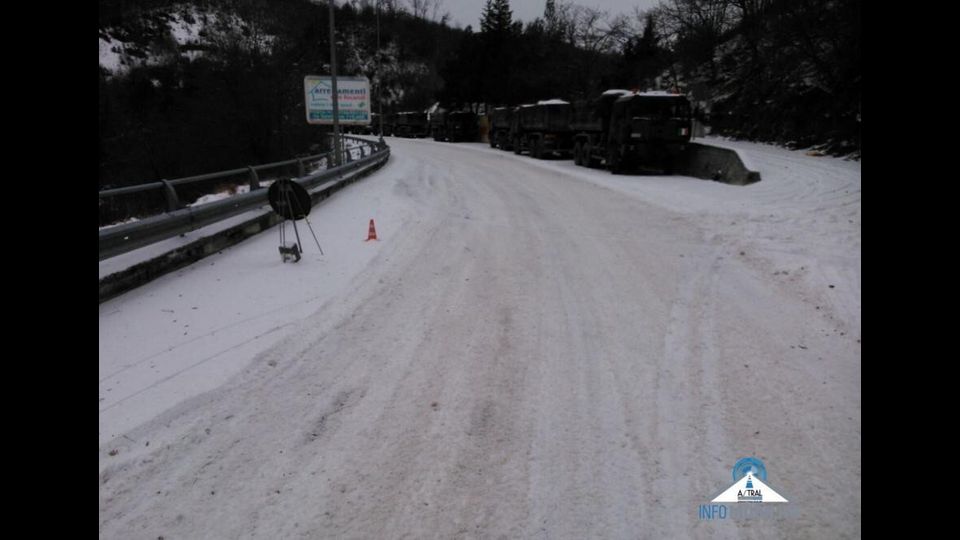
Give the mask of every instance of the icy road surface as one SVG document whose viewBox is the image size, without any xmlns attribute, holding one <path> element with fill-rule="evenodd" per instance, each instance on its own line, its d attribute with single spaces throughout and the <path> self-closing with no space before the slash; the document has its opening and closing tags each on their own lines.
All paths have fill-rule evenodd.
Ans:
<svg viewBox="0 0 960 540">
<path fill-rule="evenodd" d="M 738 148 L 762 174 L 763 182 L 745 188 L 680 177 L 622 176 L 576 167 L 569 161 L 539 161 L 475 145 L 390 139 L 393 155 L 387 167 L 322 203 L 310 216 L 327 256 L 320 256 L 302 223 L 305 257 L 298 265 L 280 264 L 273 230 L 100 306 L 100 443 L 99 533 L 102 538 L 853 538 L 861 535 L 861 164 L 758 145 L 713 141 Z M 797 515 L 779 520 L 699 520 L 697 509 L 732 484 L 731 466 L 744 456 L 757 456 L 767 465 L 767 484 L 789 500 Z M 363 243 L 369 218 L 375 218 L 380 242 Z"/>
</svg>

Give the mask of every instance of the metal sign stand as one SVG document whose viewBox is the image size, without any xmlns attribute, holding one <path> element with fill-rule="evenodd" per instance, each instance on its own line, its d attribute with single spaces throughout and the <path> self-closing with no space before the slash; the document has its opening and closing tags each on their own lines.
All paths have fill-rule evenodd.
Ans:
<svg viewBox="0 0 960 540">
<path fill-rule="evenodd" d="M 321 255 L 324 254 L 312 226 L 307 218 L 311 208 L 311 198 L 305 189 L 297 183 L 291 180 L 284 179 L 275 181 L 270 187 L 268 193 L 268 199 L 274 211 L 284 218 L 280 225 L 280 241 L 279 252 L 283 263 L 291 259 L 296 263 L 301 259 L 302 245 L 295 220 L 301 219 L 305 220 Z M 296 240 L 292 245 L 287 245 L 286 238 L 285 226 L 287 220 L 292 221 Z"/>
</svg>

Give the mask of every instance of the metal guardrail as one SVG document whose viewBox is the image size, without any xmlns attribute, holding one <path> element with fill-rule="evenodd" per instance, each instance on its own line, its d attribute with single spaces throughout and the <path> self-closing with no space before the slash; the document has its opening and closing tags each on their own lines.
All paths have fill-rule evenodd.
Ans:
<svg viewBox="0 0 960 540">
<path fill-rule="evenodd" d="M 250 167 L 187 177 L 171 180 L 162 180 L 155 182 L 104 190 L 99 192 L 100 198 L 106 198 L 125 195 L 158 189 L 166 189 L 170 186 L 179 186 L 223 178 L 228 178 L 248 173 L 251 184 L 258 184 L 260 171 L 268 170 L 296 165 L 298 166 L 299 176 L 305 176 L 306 163 L 332 158 L 332 152 L 295 159 L 259 165 Z M 255 187 L 251 185 L 254 190 L 260 186 Z"/>
<path fill-rule="evenodd" d="M 99 261 L 181 234 L 188 232 L 268 204 L 266 189 L 260 188 L 258 179 L 256 189 L 218 201 L 193 207 L 179 208 L 174 186 L 234 175 L 250 169 L 252 185 L 257 171 L 312 159 L 303 157 L 302 160 L 294 160 L 229 171 L 102 191 L 99 196 L 113 196 L 155 189 L 165 189 L 171 210 L 166 213 L 149 217 L 140 221 L 99 229 Z M 341 165 L 307 175 L 303 174 L 293 179 L 309 190 L 322 183 L 336 179 L 347 173 L 381 163 L 389 157 L 390 149 L 385 143 L 345 136 L 344 138 L 360 142 L 361 146 L 344 149 Z M 362 156 L 354 161 L 351 155 L 359 149 Z M 331 153 L 311 157 L 331 157 Z"/>
</svg>

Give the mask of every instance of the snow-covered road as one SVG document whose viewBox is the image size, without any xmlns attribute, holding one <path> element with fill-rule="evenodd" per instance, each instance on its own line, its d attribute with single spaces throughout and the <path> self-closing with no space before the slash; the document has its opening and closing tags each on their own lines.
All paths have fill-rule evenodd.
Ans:
<svg viewBox="0 0 960 540">
<path fill-rule="evenodd" d="M 281 264 L 270 232 L 100 306 L 100 537 L 105 538 L 452 538 L 854 538 L 861 533 L 861 255 L 860 164 L 751 144 L 733 143 L 764 176 L 761 183 L 744 188 L 678 177 L 622 176 L 575 167 L 568 161 L 538 161 L 476 145 L 390 139 L 393 155 L 387 167 L 325 202 L 311 217 L 328 254 L 321 258 L 306 236 L 307 257 L 297 265 Z M 762 458 L 770 472 L 766 483 L 790 500 L 798 515 L 781 520 L 701 521 L 696 510 L 732 483 L 731 466 L 744 455 Z M 380 243 L 361 243 L 370 217 L 376 218 Z"/>
</svg>

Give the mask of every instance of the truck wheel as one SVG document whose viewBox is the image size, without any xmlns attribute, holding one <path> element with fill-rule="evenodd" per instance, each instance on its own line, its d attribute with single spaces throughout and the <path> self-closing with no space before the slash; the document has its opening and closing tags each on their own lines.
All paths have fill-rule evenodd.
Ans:
<svg viewBox="0 0 960 540">
<path fill-rule="evenodd" d="M 597 160 L 593 157 L 594 150 L 591 143 L 588 142 L 583 145 L 583 154 L 582 161 L 584 165 L 588 168 L 598 168 L 599 164 Z"/>
<path fill-rule="evenodd" d="M 607 160 L 607 164 L 608 168 L 612 174 L 619 174 L 622 170 L 622 165 L 618 149 L 612 149 L 608 151 Z"/>
<path fill-rule="evenodd" d="M 676 170 L 675 161 L 673 157 L 668 155 L 664 160 L 664 173 L 667 175 L 674 175 Z"/>
</svg>

